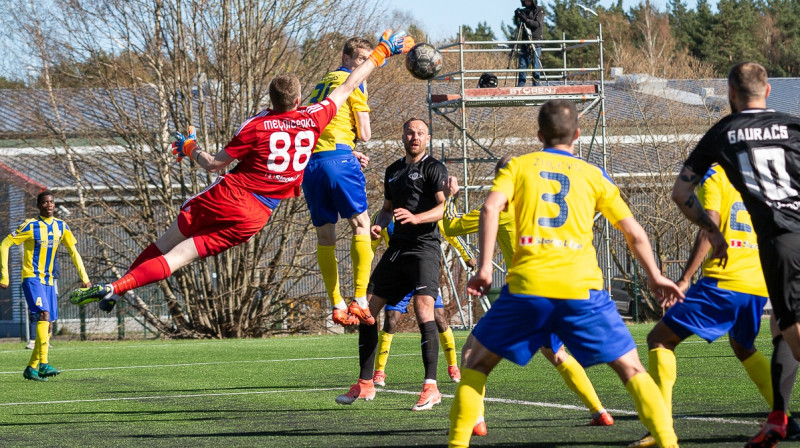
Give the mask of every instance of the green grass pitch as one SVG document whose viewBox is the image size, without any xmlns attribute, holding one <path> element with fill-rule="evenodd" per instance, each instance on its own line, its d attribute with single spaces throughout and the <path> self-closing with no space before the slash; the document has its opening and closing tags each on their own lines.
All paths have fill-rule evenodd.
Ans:
<svg viewBox="0 0 800 448">
<path fill-rule="evenodd" d="M 278 338 L 251 340 L 82 342 L 56 342 L 50 362 L 64 372 L 47 382 L 24 381 L 21 374 L 30 355 L 22 342 L 0 344 L 0 446 L 103 446 L 172 446 L 213 447 L 234 446 L 307 447 L 444 446 L 454 385 L 448 379 L 442 354 L 439 371 L 440 389 L 446 398 L 429 412 L 410 412 L 421 386 L 422 373 L 418 334 L 397 334 L 387 369 L 387 385 L 374 401 L 345 406 L 336 405 L 333 398 L 347 390 L 357 377 L 357 339 L 356 335 Z M 618 379 L 608 366 L 596 366 L 587 370 L 604 404 L 616 418 L 615 427 L 588 427 L 589 413 L 544 358 L 539 355 L 524 369 L 504 361 L 493 372 L 487 385 L 488 436 L 472 438 L 473 446 L 580 447 L 623 446 L 645 432 L 633 413 L 633 403 Z M 675 426 L 682 446 L 739 447 L 758 430 L 758 422 L 766 417 L 766 405 L 724 340 L 709 345 L 693 336 L 678 348 L 678 381 L 674 393 Z M 646 363 L 645 337 L 652 323 L 630 326 Z M 770 356 L 771 344 L 765 324 L 756 346 Z M 465 332 L 455 333 L 459 348 L 466 338 Z"/>
</svg>

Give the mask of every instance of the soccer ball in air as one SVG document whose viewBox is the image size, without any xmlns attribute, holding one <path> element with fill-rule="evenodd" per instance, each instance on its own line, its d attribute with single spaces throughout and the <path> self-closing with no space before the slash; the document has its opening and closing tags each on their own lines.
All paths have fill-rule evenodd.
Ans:
<svg viewBox="0 0 800 448">
<path fill-rule="evenodd" d="M 419 43 L 413 47 L 406 55 L 406 69 L 416 78 L 422 80 L 427 80 L 432 78 L 441 71 L 443 63 L 441 53 L 434 47 L 427 43 Z"/>
</svg>

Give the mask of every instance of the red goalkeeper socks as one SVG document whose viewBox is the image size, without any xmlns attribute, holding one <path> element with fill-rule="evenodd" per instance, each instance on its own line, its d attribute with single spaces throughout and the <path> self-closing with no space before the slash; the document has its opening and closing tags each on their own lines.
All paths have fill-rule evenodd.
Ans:
<svg viewBox="0 0 800 448">
<path fill-rule="evenodd" d="M 115 294 L 121 295 L 130 290 L 150 284 L 168 278 L 171 274 L 171 270 L 165 258 L 162 255 L 143 262 L 121 278 L 112 284 Z"/>
<path fill-rule="evenodd" d="M 144 249 L 133 262 L 125 274 L 129 273 L 144 262 L 162 255 L 162 253 L 155 243 L 152 243 Z"/>
</svg>

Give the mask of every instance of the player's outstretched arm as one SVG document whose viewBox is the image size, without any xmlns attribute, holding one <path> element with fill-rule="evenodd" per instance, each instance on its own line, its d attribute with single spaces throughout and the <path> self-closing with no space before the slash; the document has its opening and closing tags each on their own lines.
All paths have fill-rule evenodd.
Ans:
<svg viewBox="0 0 800 448">
<path fill-rule="evenodd" d="M 616 226 L 619 230 L 623 232 L 629 247 L 646 272 L 648 285 L 652 292 L 655 294 L 662 306 L 667 307 L 683 299 L 684 295 L 675 283 L 663 276 L 655 261 L 649 239 L 645 231 L 637 221 L 632 217 L 628 217 L 619 221 Z"/>
<path fill-rule="evenodd" d="M 677 283 L 683 292 L 687 290 L 691 283 L 691 279 L 694 273 L 698 270 L 711 246 L 709 241 L 707 232 L 701 228 L 697 234 L 689 256 L 683 272 Z M 705 209 L 711 219 L 719 226 L 720 218 L 718 211 Z"/>
<path fill-rule="evenodd" d="M 342 106 L 350 95 L 369 75 L 376 67 L 382 66 L 387 58 L 395 55 L 407 53 L 414 45 L 414 40 L 403 31 L 399 31 L 393 34 L 390 28 L 383 33 L 379 43 L 373 51 L 368 60 L 360 65 L 352 71 L 345 82 L 331 92 L 328 98 L 336 104 L 337 108 Z"/>
<path fill-rule="evenodd" d="M 9 237 L 4 238 L 0 244 L 0 288 L 4 289 L 8 287 L 9 283 L 8 272 L 9 248 L 14 244 L 9 235 Z"/>
<path fill-rule="evenodd" d="M 195 160 L 199 166 L 208 171 L 213 173 L 219 171 L 231 163 L 234 159 L 224 150 L 212 155 L 200 149 L 196 141 L 196 134 L 195 127 L 190 125 L 186 136 L 177 131 L 175 134 L 176 141 L 172 143 L 172 152 L 177 158 L 178 163 L 185 157 Z"/>
<path fill-rule="evenodd" d="M 695 173 L 691 168 L 684 166 L 676 179 L 671 196 L 672 200 L 676 203 L 683 214 L 691 221 L 699 226 L 707 232 L 708 239 L 713 249 L 711 257 L 715 259 L 720 259 L 720 262 L 724 267 L 727 262 L 727 249 L 728 245 L 717 224 L 711 219 L 706 211 L 702 206 L 694 191 L 696 187 L 701 181 L 703 176 Z"/>
<path fill-rule="evenodd" d="M 467 288 L 469 294 L 480 296 L 488 292 L 492 282 L 492 274 L 493 268 L 492 261 L 499 223 L 499 213 L 506 208 L 508 200 L 504 193 L 492 190 L 481 208 L 478 236 L 479 242 L 479 249 L 478 264 L 476 274 L 468 281 Z"/>
<path fill-rule="evenodd" d="M 388 226 L 392 218 L 392 208 L 393 206 L 391 200 L 385 199 L 383 205 L 370 229 L 371 239 L 376 240 L 381 237 L 381 231 Z"/>
<path fill-rule="evenodd" d="M 456 176 L 449 176 L 445 193 L 447 196 L 444 207 L 445 207 L 444 214 L 442 222 L 445 234 L 449 236 L 460 236 L 477 232 L 480 218 L 480 208 L 473 210 L 466 214 L 458 212 L 456 204 L 456 198 L 460 190 Z"/>
</svg>

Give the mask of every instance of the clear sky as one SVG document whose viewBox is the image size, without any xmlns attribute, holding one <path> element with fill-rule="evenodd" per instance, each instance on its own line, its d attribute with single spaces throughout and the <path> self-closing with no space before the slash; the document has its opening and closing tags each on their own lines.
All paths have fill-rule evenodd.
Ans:
<svg viewBox="0 0 800 448">
<path fill-rule="evenodd" d="M 486 21 L 493 29 L 498 39 L 503 39 L 501 28 L 501 22 L 510 23 L 515 9 L 521 6 L 519 0 L 404 0 L 402 4 L 404 10 L 408 11 L 424 28 L 430 34 L 431 40 L 435 41 L 455 37 L 458 32 L 459 25 L 465 24 L 474 28 L 479 22 Z M 651 0 L 651 4 L 663 11 L 666 7 L 667 0 Z M 623 0 L 623 4 L 626 10 L 635 5 L 639 4 L 641 0 Z M 691 10 L 696 6 L 696 0 L 687 0 L 687 5 Z M 612 4 L 612 0 L 600 0 L 600 4 L 607 7 Z M 540 0 L 547 9 L 548 0 Z M 713 0 L 709 4 L 715 5 L 717 1 Z"/>
</svg>

